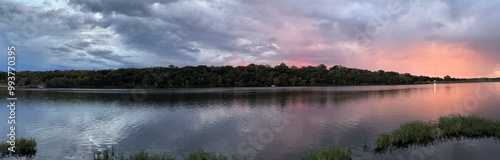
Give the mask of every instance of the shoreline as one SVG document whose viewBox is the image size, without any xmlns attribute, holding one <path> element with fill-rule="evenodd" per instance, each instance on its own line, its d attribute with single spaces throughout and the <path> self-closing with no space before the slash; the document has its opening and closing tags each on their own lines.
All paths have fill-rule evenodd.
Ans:
<svg viewBox="0 0 500 160">
<path fill-rule="evenodd" d="M 237 86 L 221 87 L 213 86 L 205 87 L 201 86 L 185 87 L 161 87 L 163 88 L 155 87 L 119 87 L 115 86 L 105 87 L 82 87 L 80 86 L 59 88 L 42 87 L 36 86 L 38 87 L 26 86 L 16 86 L 17 89 L 38 89 L 42 90 L 49 89 L 188 89 L 205 88 L 203 89 L 210 88 L 280 88 L 291 87 L 289 88 L 298 87 L 352 87 L 375 86 L 402 86 L 417 85 L 440 84 L 450 84 L 473 83 L 491 83 L 500 82 L 500 80 L 487 80 L 485 81 L 442 81 L 434 83 L 432 82 L 423 83 L 405 84 L 377 84 L 355 85 L 322 85 L 300 86 L 277 86 L 273 87 L 269 86 Z M 0 88 L 6 88 L 9 86 L 1 84 Z"/>
</svg>

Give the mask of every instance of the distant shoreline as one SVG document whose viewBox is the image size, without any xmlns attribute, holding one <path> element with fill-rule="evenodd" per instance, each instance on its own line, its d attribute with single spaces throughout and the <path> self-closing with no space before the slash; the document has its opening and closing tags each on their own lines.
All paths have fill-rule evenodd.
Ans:
<svg viewBox="0 0 500 160">
<path fill-rule="evenodd" d="M 208 66 L 204 65 L 179 67 L 174 66 L 162 67 L 138 68 L 126 68 L 102 70 L 65 70 L 43 71 L 26 71 L 16 72 L 16 83 L 17 87 L 29 88 L 108 88 L 112 89 L 123 88 L 191 88 L 246 87 L 280 87 L 285 86 L 289 87 L 300 86 L 356 86 L 379 85 L 434 84 L 434 82 L 441 83 L 462 83 L 496 81 L 500 81 L 500 77 L 496 78 L 455 78 L 448 75 L 441 77 L 419 76 L 408 73 L 402 73 L 381 70 L 373 71 L 336 65 L 331 67 L 321 64 L 317 66 L 304 66 L 302 67 L 290 66 L 283 63 L 275 66 L 250 64 L 246 66 Z M 7 77 L 7 73 L 0 73 L 0 84 L 6 84 Z"/>
<path fill-rule="evenodd" d="M 274 87 L 266 86 L 248 86 L 226 87 L 194 87 L 196 86 L 190 87 L 172 87 L 160 88 L 148 87 L 142 88 L 137 86 L 137 87 L 128 88 L 124 87 L 98 87 L 100 88 L 94 87 L 83 87 L 79 86 L 71 87 L 65 87 L 63 88 L 70 89 L 180 89 L 201 88 L 271 88 L 292 87 L 353 87 L 360 86 L 358 87 L 367 86 L 398 86 L 415 85 L 419 85 L 434 84 L 434 82 L 430 82 L 426 83 L 404 84 L 377 84 L 355 85 L 327 85 L 305 86 L 278 86 Z M 500 80 L 493 80 L 481 81 L 477 80 L 479 81 L 440 81 L 435 83 L 438 84 L 451 84 L 472 83 L 489 83 L 500 82 Z M 15 88 L 26 89 L 41 89 L 39 90 L 48 89 L 55 89 L 60 88 L 62 87 L 58 87 L 50 88 L 52 87 L 47 87 L 39 88 L 41 87 L 22 86 L 18 86 Z M 3 83 L 0 87 L 1 88 L 7 88 L 8 86 L 4 84 Z"/>
</svg>

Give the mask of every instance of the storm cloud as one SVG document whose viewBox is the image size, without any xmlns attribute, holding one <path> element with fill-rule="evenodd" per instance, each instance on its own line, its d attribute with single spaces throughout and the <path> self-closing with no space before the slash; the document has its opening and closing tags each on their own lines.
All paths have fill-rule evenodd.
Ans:
<svg viewBox="0 0 500 160">
<path fill-rule="evenodd" d="M 475 1 L 461 0 L 337 0 L 333 1 L 281 0 L 270 1 L 260 0 L 194 0 L 190 1 L 168 0 L 134 0 L 130 1 L 112 0 L 107 1 L 91 0 L 71 0 L 54 2 L 44 1 L 0 1 L 0 19 L 5 25 L 0 25 L 3 46 L 14 44 L 25 54 L 26 61 L 43 61 L 44 63 L 19 64 L 26 70 L 45 70 L 65 68 L 76 69 L 93 69 L 179 65 L 246 65 L 251 63 L 276 65 L 282 62 L 296 66 L 325 64 L 329 66 L 338 65 L 376 70 L 380 69 L 417 74 L 432 75 L 437 68 L 441 73 L 459 77 L 486 76 L 499 76 L 494 73 L 500 73 L 500 32 L 496 30 L 500 25 L 500 0 L 482 0 Z"/>
</svg>

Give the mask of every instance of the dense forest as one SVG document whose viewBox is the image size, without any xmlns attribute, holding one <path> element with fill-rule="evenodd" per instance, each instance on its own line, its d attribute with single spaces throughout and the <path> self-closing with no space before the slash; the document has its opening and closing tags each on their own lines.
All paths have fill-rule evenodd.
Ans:
<svg viewBox="0 0 500 160">
<path fill-rule="evenodd" d="M 276 66 L 250 64 L 247 66 L 204 66 L 206 65 L 178 67 L 171 65 L 167 67 L 135 68 L 128 68 L 101 70 L 84 70 L 24 71 L 16 73 L 16 85 L 28 87 L 43 86 L 51 88 L 66 88 L 70 87 L 89 88 L 160 88 L 187 87 L 247 87 L 282 86 L 315 86 L 368 85 L 378 85 L 411 84 L 428 83 L 435 80 L 440 81 L 452 81 L 461 80 L 447 76 L 442 78 L 423 76 L 415 76 L 408 73 L 400 73 L 380 70 L 374 71 L 352 68 L 337 65 L 329 68 L 325 65 L 298 67 L 292 66 L 290 67 L 283 63 Z M 0 77 L 5 84 L 7 75 L 4 71 Z"/>
</svg>

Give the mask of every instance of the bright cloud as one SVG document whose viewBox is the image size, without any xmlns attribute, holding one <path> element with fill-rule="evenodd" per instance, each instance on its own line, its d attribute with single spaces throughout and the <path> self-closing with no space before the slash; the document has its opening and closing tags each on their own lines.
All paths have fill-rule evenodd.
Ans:
<svg viewBox="0 0 500 160">
<path fill-rule="evenodd" d="M 438 68 L 440 75 L 445 74 L 457 77 L 474 77 L 498 74 L 497 67 L 500 63 L 500 33 L 497 28 L 500 24 L 500 1 L 482 0 L 475 1 L 463 0 L 377 0 L 373 1 L 359 0 L 312 1 L 304 0 L 278 0 L 272 1 L 254 0 L 246 1 L 236 0 L 190 1 L 168 0 L 137 0 L 131 1 L 109 0 L 31 1 L 18 0 L 0 2 L 0 19 L 4 25 L 0 25 L 0 36 L 5 37 L 0 42 L 0 47 L 6 48 L 10 44 L 16 45 L 20 54 L 18 58 L 23 60 L 18 67 L 22 70 L 83 69 L 98 69 L 128 67 L 139 67 L 177 65 L 246 65 L 250 63 L 275 65 L 283 62 L 292 65 L 341 65 L 376 70 L 380 69 L 417 74 L 434 75 L 434 68 Z"/>
</svg>

